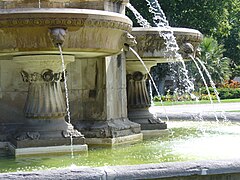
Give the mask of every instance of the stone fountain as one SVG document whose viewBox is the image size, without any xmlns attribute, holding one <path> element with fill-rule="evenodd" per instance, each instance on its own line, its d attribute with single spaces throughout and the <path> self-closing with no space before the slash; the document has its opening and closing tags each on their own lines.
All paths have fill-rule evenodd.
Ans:
<svg viewBox="0 0 240 180">
<path fill-rule="evenodd" d="M 162 122 L 158 117 L 154 117 L 148 110 L 151 104 L 148 89 L 146 85 L 146 80 L 148 79 L 148 75 L 146 70 L 136 56 L 132 52 L 127 52 L 126 55 L 127 69 L 126 67 L 127 72 L 128 90 L 127 88 L 128 100 L 128 111 L 129 119 L 134 122 L 141 124 L 141 129 L 147 133 L 150 129 L 149 133 L 153 134 L 155 130 L 167 129 L 166 123 Z M 133 28 L 132 35 L 135 36 L 138 43 L 133 49 L 137 52 L 144 62 L 149 72 L 151 67 L 155 66 L 158 63 L 165 63 L 170 62 L 167 55 L 165 54 L 166 50 L 166 46 L 164 40 L 159 33 L 167 30 L 163 28 L 154 27 L 149 28 Z M 182 56 L 185 61 L 190 60 L 188 55 L 190 54 L 194 56 L 200 43 L 202 39 L 202 34 L 198 30 L 183 28 L 172 28 L 175 37 L 180 49 L 179 52 Z M 158 131 L 155 132 L 158 134 Z"/>
<path fill-rule="evenodd" d="M 110 145 L 142 140 L 142 136 L 139 125 L 128 120 L 126 104 L 125 59 L 121 51 L 124 46 L 132 43 L 128 35 L 131 30 L 132 22 L 123 14 L 126 2 L 122 0 L 86 1 L 87 0 L 71 1 L 43 0 L 39 1 L 31 0 L 5 0 L 0 2 L 0 54 L 1 80 L 0 121 L 1 125 L 0 140 L 10 142 L 8 146 L 15 155 L 64 152 L 75 151 L 87 151 L 87 144 L 101 144 Z M 65 91 L 61 83 L 64 78 L 68 78 L 70 101 L 71 123 L 65 120 L 66 112 Z M 63 55 L 67 69 L 67 77 L 63 77 L 59 52 L 57 45 L 63 46 Z M 72 136 L 74 145 L 69 144 Z"/>
<path fill-rule="evenodd" d="M 149 113 L 148 108 L 150 104 L 149 94 L 145 82 L 147 78 L 146 71 L 140 63 L 131 53 L 127 52 L 129 46 L 136 45 L 134 37 L 130 35 L 132 28 L 132 22 L 124 14 L 127 1 L 121 0 L 106 0 L 100 1 L 94 0 L 90 1 L 84 0 L 73 1 L 43 0 L 39 1 L 33 0 L 5 0 L 0 2 L 0 65 L 1 69 L 0 110 L 0 141 L 6 143 L 15 156 L 29 154 L 50 153 L 76 151 L 87 151 L 87 145 L 102 145 L 112 146 L 117 144 L 130 143 L 141 141 L 143 137 L 141 130 L 153 130 L 166 129 L 167 125 Z M 134 28 L 133 33 L 138 43 L 135 49 L 140 55 L 149 69 L 156 64 L 163 61 L 164 44 L 163 40 L 159 35 L 159 29 L 152 28 L 148 29 Z M 191 43 L 194 52 L 201 39 L 201 35 L 198 31 L 175 28 L 174 32 L 178 41 L 184 49 L 183 53 L 187 52 L 185 47 Z M 67 121 L 65 96 L 66 92 L 63 84 L 64 78 L 67 78 L 70 106 L 71 122 Z M 67 77 L 63 76 L 62 63 L 58 46 L 62 47 Z M 73 146 L 71 146 L 71 138 L 73 138 Z"/>
</svg>

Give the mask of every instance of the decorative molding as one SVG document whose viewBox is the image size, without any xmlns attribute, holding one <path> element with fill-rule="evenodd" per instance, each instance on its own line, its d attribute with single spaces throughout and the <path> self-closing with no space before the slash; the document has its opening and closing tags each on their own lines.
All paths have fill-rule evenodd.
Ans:
<svg viewBox="0 0 240 180">
<path fill-rule="evenodd" d="M 86 15 L 78 14 L 80 15 L 75 17 L 71 17 L 70 18 L 71 14 L 67 13 L 66 14 L 63 18 L 61 13 L 58 18 L 57 14 L 54 16 L 50 16 L 53 14 L 49 14 L 49 17 L 42 17 L 44 11 L 41 13 L 33 13 L 27 16 L 24 14 L 17 14 L 13 17 L 9 15 L 6 19 L 6 16 L 4 16 L 8 14 L 0 14 L 0 27 L 2 28 L 6 28 L 27 27 L 57 27 L 55 26 L 62 27 L 88 27 L 105 28 L 118 29 L 130 32 L 132 28 L 131 24 L 124 22 L 117 21 L 113 20 L 103 19 L 98 18 L 94 19 L 89 19 L 86 13 Z M 69 15 L 69 17 L 67 17 L 65 17 Z M 18 17 L 21 16 L 23 17 Z"/>
<path fill-rule="evenodd" d="M 158 34 L 134 34 L 134 32 L 133 31 L 133 35 L 136 36 L 137 44 L 137 49 L 140 51 L 152 52 L 156 50 L 159 51 L 163 50 L 165 48 L 164 39 Z M 198 35 L 191 34 L 187 34 L 187 33 L 185 34 L 175 34 L 177 42 L 181 49 L 181 46 L 187 43 L 191 43 L 194 47 L 195 50 L 201 41 L 202 37 Z"/>
<path fill-rule="evenodd" d="M 56 73 L 55 74 L 52 70 L 48 69 L 44 69 L 46 70 L 43 70 L 41 74 L 36 72 L 29 74 L 29 73 L 25 71 L 21 71 L 22 79 L 24 82 L 28 82 L 32 83 L 37 82 L 53 82 L 64 81 L 63 73 L 62 72 Z"/>
</svg>

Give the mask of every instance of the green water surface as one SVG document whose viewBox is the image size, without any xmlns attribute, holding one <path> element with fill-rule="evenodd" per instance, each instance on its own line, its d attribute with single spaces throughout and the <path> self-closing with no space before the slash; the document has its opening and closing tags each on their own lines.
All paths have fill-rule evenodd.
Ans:
<svg viewBox="0 0 240 180">
<path fill-rule="evenodd" d="M 192 122 L 186 121 L 184 122 L 168 122 L 169 134 L 161 137 L 144 140 L 143 142 L 131 145 L 124 145 L 112 148 L 89 148 L 89 152 L 86 154 L 74 154 L 74 158 L 71 157 L 72 154 L 51 156 L 38 156 L 17 158 L 10 156 L 4 151 L 0 151 L 0 172 L 28 171 L 55 168 L 62 168 L 72 166 L 89 166 L 93 167 L 100 166 L 125 165 L 147 164 L 152 163 L 183 161 L 214 159 L 240 158 L 240 124 L 223 122 L 219 123 L 213 122 Z"/>
</svg>

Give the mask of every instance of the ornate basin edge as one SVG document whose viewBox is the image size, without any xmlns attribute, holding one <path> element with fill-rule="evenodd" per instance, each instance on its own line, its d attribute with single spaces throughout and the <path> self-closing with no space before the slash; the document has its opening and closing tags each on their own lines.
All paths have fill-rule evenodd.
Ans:
<svg viewBox="0 0 240 180">
<path fill-rule="evenodd" d="M 44 26 L 55 27 L 59 26 L 64 27 L 80 27 L 85 26 L 114 28 L 124 30 L 130 32 L 132 28 L 132 22 L 127 16 L 117 13 L 98 10 L 81 9 L 59 8 L 25 8 L 21 9 L 13 9 L 15 10 L 7 9 L 0 9 L 0 28 L 23 27 L 35 27 Z"/>
</svg>

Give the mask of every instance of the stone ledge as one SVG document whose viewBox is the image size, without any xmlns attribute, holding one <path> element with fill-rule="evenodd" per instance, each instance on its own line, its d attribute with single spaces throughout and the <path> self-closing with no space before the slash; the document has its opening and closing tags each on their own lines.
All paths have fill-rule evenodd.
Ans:
<svg viewBox="0 0 240 180">
<path fill-rule="evenodd" d="M 88 147 L 86 144 L 80 145 L 75 145 L 69 146 L 71 145 L 65 146 L 57 146 L 39 147 L 21 148 L 17 148 L 13 145 L 9 143 L 8 146 L 9 151 L 16 157 L 21 156 L 27 156 L 43 154 L 54 154 L 58 153 L 61 154 L 65 153 L 78 152 L 86 152 L 88 151 Z"/>
<path fill-rule="evenodd" d="M 130 144 L 138 142 L 143 140 L 143 134 L 141 133 L 137 134 L 135 134 L 121 137 L 111 138 L 85 138 L 85 142 L 89 145 L 93 145 L 106 146 L 112 146 L 124 144 Z"/>
<path fill-rule="evenodd" d="M 240 179 L 240 159 L 235 160 L 218 160 L 206 161 L 184 162 L 175 162 L 156 164 L 148 164 L 129 166 L 109 166 L 95 168 L 87 167 L 71 167 L 63 169 L 28 172 L 4 173 L 0 173 L 0 179 L 16 179 L 20 180 L 29 179 L 84 179 L 88 180 L 93 179 L 100 179 L 111 180 L 116 179 L 120 180 L 133 179 L 157 179 L 192 180 L 211 180 L 215 179 L 222 180 L 233 180 Z"/>
<path fill-rule="evenodd" d="M 169 130 L 168 129 L 164 129 L 162 130 L 144 130 L 140 131 L 143 133 L 143 138 L 146 139 L 154 137 L 160 137 L 166 135 L 170 134 L 169 133 Z"/>
</svg>

